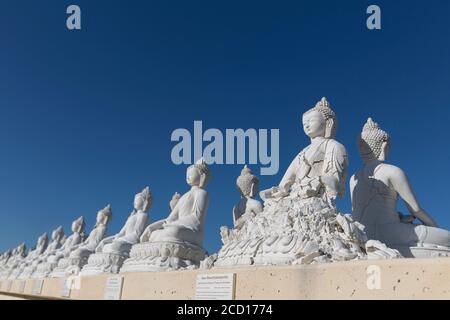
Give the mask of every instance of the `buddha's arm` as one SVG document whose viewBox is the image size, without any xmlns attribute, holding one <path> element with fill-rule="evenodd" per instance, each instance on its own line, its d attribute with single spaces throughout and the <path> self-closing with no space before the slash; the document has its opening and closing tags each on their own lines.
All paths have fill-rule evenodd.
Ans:
<svg viewBox="0 0 450 320">
<path fill-rule="evenodd" d="M 195 217 L 198 221 L 202 221 L 202 218 L 204 214 L 205 216 L 208 206 L 209 202 L 208 195 L 206 191 L 202 190 L 204 192 L 199 192 L 196 196 L 196 198 L 194 202 L 194 207 L 192 212 Z"/>
<path fill-rule="evenodd" d="M 345 178 L 347 170 L 348 164 L 348 160 L 347 153 L 345 147 L 338 143 L 334 143 L 332 148 L 327 148 L 324 161 L 324 173 L 322 177 L 321 175 L 321 180 L 334 196 L 338 195 L 343 197 L 345 190 Z"/>
<path fill-rule="evenodd" d="M 177 204 L 166 219 L 167 222 L 170 222 L 178 220 L 179 216 L 179 201 Z"/>
<path fill-rule="evenodd" d="M 411 186 L 407 177 L 402 170 L 398 168 L 393 168 L 390 177 L 390 183 L 405 202 L 408 209 L 412 215 L 418 219 L 425 225 L 433 227 L 437 227 L 436 223 L 419 205 L 415 196 L 412 190 Z"/>
<path fill-rule="evenodd" d="M 299 165 L 298 156 L 296 156 L 289 166 L 279 184 L 280 191 L 288 193 L 292 185 L 295 181 L 296 175 L 298 168 Z"/>
<path fill-rule="evenodd" d="M 143 233 L 147 225 L 148 217 L 148 215 L 146 214 L 141 216 L 138 216 L 136 223 L 137 229 L 136 227 L 134 231 L 137 238 L 138 240 Z"/>
</svg>

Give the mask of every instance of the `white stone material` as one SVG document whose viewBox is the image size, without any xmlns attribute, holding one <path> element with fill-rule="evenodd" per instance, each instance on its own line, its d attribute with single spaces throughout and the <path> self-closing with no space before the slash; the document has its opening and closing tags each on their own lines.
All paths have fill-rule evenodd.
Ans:
<svg viewBox="0 0 450 320">
<path fill-rule="evenodd" d="M 176 195 L 171 203 L 172 207 L 168 218 L 150 224 L 145 230 L 141 237 L 141 243 L 134 245 L 131 250 L 130 254 L 130 258 L 126 260 L 120 272 L 141 271 L 153 271 L 174 270 L 184 268 L 198 268 L 201 260 L 205 259 L 207 252 L 203 249 L 204 229 L 204 221 L 206 216 L 208 205 L 208 193 L 204 189 L 210 177 L 210 170 L 202 158 L 193 165 L 188 168 L 186 180 L 192 188 L 176 202 Z"/>
<path fill-rule="evenodd" d="M 124 261 L 129 257 L 129 253 L 133 245 L 138 243 L 144 230 L 147 225 L 148 217 L 148 211 L 152 204 L 152 196 L 149 187 L 145 187 L 143 191 L 137 194 L 134 199 L 134 209 L 128 218 L 125 224 L 118 234 L 103 239 L 97 247 L 95 253 L 89 256 L 88 264 L 84 265 L 81 275 L 93 275 L 103 273 L 118 273 Z"/>
<path fill-rule="evenodd" d="M 48 245 L 48 237 L 46 232 L 39 237 L 37 241 L 36 248 L 28 253 L 28 254 L 24 259 L 20 259 L 20 263 L 13 267 L 9 277 L 11 279 L 16 279 L 20 278 L 24 279 L 28 278 L 31 273 L 27 272 L 26 274 L 22 275 L 28 267 L 29 269 L 36 258 L 37 259 L 40 255 L 44 253 Z"/>
<path fill-rule="evenodd" d="M 18 278 L 21 279 L 27 279 L 32 277 L 34 273 L 37 269 L 38 265 L 45 261 L 48 257 L 56 252 L 61 246 L 61 241 L 64 235 L 64 232 L 62 226 L 59 227 L 52 231 L 52 240 L 48 246 L 46 247 L 45 251 L 38 255 L 31 261 L 28 264 L 24 269 Z"/>
<path fill-rule="evenodd" d="M 59 260 L 63 258 L 68 258 L 71 252 L 76 249 L 79 244 L 84 241 L 85 237 L 84 233 L 85 225 L 84 217 L 82 216 L 72 222 L 71 229 L 73 233 L 69 237 L 65 238 L 64 242 L 61 247 L 52 254 L 49 255 L 46 260 L 38 265 L 36 270 L 32 277 L 35 278 L 43 278 L 48 277 L 58 264 Z"/>
<path fill-rule="evenodd" d="M 420 258 L 446 256 L 450 256 L 450 231 L 438 228 L 436 223 L 420 206 L 405 173 L 399 168 L 393 165 L 384 163 L 387 158 L 390 144 L 390 136 L 369 117 L 362 131 L 359 141 L 360 153 L 365 166 L 351 178 L 350 183 L 354 219 L 359 221 L 366 226 L 366 232 L 370 238 L 379 240 L 385 243 L 390 247 L 399 250 L 403 256 Z M 397 201 L 399 197 L 403 199 L 410 213 L 408 216 L 400 214 L 397 210 Z M 417 219 L 423 224 L 412 224 Z"/>
<path fill-rule="evenodd" d="M 210 260 L 205 262 L 205 266 L 223 267 L 241 265 L 277 265 L 300 264 L 367 259 L 367 250 L 370 249 L 371 257 L 386 258 L 400 257 L 399 253 L 379 243 L 370 242 L 370 246 L 366 248 L 367 237 L 364 231 L 364 226 L 353 220 L 351 216 L 340 213 L 335 207 L 335 197 L 343 195 L 348 162 L 346 150 L 334 137 L 336 130 L 337 119 L 327 100 L 324 98 L 303 115 L 303 126 L 305 133 L 311 138 L 311 144 L 301 151 L 288 168 L 278 187 L 262 191 L 260 195 L 265 200 L 263 212 L 251 215 L 232 230 L 221 228 L 223 245 L 213 265 Z"/>
<path fill-rule="evenodd" d="M 9 251 L 4 255 L 4 259 L 2 264 L 0 267 L 0 279 L 5 280 L 9 278 L 16 279 L 20 272 L 19 268 L 22 264 L 26 257 L 26 246 L 24 242 L 11 251 Z"/>
<path fill-rule="evenodd" d="M 70 253 L 68 258 L 61 258 L 59 261 L 57 266 L 50 275 L 52 277 L 63 277 L 71 275 L 78 275 L 82 268 L 88 261 L 89 256 L 94 253 L 101 240 L 105 237 L 107 229 L 107 225 L 110 221 L 112 217 L 112 213 L 111 206 L 109 205 L 97 212 L 96 225 L 85 241 L 78 245 L 76 245 Z"/>
</svg>

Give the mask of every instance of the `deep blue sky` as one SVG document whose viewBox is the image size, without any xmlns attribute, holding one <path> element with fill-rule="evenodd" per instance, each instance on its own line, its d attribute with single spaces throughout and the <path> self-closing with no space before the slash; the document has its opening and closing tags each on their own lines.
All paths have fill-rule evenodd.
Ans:
<svg viewBox="0 0 450 320">
<path fill-rule="evenodd" d="M 178 127 L 192 130 L 194 120 L 203 120 L 204 128 L 280 128 L 280 171 L 278 175 L 261 177 L 261 186 L 265 188 L 277 184 L 291 160 L 308 142 L 300 125 L 301 114 L 323 96 L 327 96 L 339 118 L 338 140 L 348 149 L 351 174 L 362 165 L 357 151 L 356 138 L 368 116 L 372 116 L 394 137 L 390 162 L 399 165 L 407 172 L 421 204 L 443 227 L 450 228 L 450 211 L 448 207 L 450 95 L 450 1 L 440 1 L 260 1 L 100 1 L 74 0 L 2 1 L 0 8 L 0 252 L 24 240 L 31 247 L 42 232 L 52 230 L 60 224 L 69 232 L 71 222 L 80 215 L 86 216 L 88 231 L 93 227 L 96 211 L 110 202 L 114 212 L 109 234 L 119 231 L 131 209 L 134 194 L 149 184 L 154 196 L 154 205 L 150 212 L 151 221 L 167 217 L 169 200 L 175 191 L 186 192 L 185 175 L 186 166 L 174 166 L 169 156 L 174 143 L 170 141 L 171 132 Z M 240 165 L 212 165 L 213 178 L 209 184 L 210 206 L 207 218 L 205 246 L 210 252 L 220 248 L 219 226 L 232 224 L 231 209 L 239 198 L 234 182 L 241 169 Z M 374 2 L 382 8 L 382 31 L 369 31 L 366 27 L 366 7 Z M 82 31 L 66 30 L 66 6 L 77 3 L 82 9 Z M 350 199 L 348 193 L 338 204 L 341 211 L 350 212 Z"/>
</svg>

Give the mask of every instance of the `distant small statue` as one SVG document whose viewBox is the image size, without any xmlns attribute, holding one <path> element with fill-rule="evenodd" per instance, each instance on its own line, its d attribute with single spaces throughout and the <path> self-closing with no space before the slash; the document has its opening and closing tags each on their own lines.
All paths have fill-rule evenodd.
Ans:
<svg viewBox="0 0 450 320">
<path fill-rule="evenodd" d="M 107 226 L 112 217 L 112 210 L 110 205 L 107 205 L 106 207 L 98 211 L 95 226 L 85 241 L 78 245 L 74 246 L 68 258 L 63 258 L 59 260 L 58 265 L 50 275 L 52 277 L 63 277 L 73 275 L 78 275 L 82 268 L 88 261 L 89 256 L 94 253 L 101 240 L 104 238 L 107 231 Z"/>
<path fill-rule="evenodd" d="M 73 221 L 71 226 L 72 234 L 68 237 L 61 239 L 62 246 L 55 252 L 49 255 L 45 261 L 38 265 L 37 269 L 33 277 L 38 278 L 44 278 L 49 276 L 49 275 L 57 265 L 60 259 L 68 258 L 71 252 L 83 241 L 85 237 L 84 232 L 85 224 L 84 217 L 82 216 L 77 219 Z"/>
<path fill-rule="evenodd" d="M 233 220 L 235 227 L 239 227 L 242 219 L 250 218 L 263 211 L 263 207 L 260 201 L 256 200 L 255 197 L 259 190 L 259 178 L 252 174 L 251 169 L 245 166 L 241 172 L 241 175 L 237 179 L 236 184 L 239 191 L 241 195 L 240 201 L 234 206 L 233 211 Z"/>
</svg>

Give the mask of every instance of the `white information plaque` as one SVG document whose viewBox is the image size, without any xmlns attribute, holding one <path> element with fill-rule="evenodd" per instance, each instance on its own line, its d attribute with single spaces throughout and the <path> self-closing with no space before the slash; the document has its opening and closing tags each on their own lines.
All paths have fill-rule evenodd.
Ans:
<svg viewBox="0 0 450 320">
<path fill-rule="evenodd" d="M 71 293 L 72 281 L 71 279 L 64 279 L 62 283 L 61 291 L 60 296 L 61 294 L 61 297 L 69 298 Z"/>
<path fill-rule="evenodd" d="M 34 279 L 32 290 L 32 294 L 36 294 L 35 295 L 43 293 L 42 292 L 42 291 L 44 280 L 40 279 L 36 279 L 35 281 Z"/>
<path fill-rule="evenodd" d="M 235 293 L 235 273 L 230 273 L 228 274 L 201 274 L 197 275 L 196 287 L 195 300 L 233 300 Z"/>
<path fill-rule="evenodd" d="M 106 285 L 104 293 L 104 300 L 120 300 L 121 298 L 123 283 L 123 277 L 119 276 L 115 276 L 113 277 L 108 277 L 106 281 Z"/>
</svg>

